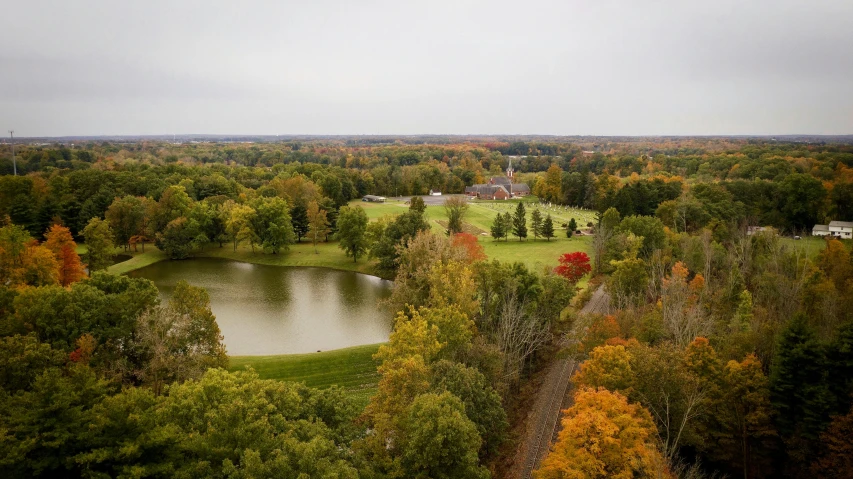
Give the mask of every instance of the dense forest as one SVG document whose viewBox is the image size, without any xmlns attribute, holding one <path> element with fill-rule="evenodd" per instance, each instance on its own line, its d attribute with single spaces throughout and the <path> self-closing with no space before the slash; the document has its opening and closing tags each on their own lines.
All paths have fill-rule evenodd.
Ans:
<svg viewBox="0 0 853 479">
<path fill-rule="evenodd" d="M 814 252 L 792 236 L 808 234 L 815 223 L 853 220 L 853 146 L 740 139 L 659 139 L 655 141 L 470 141 L 454 143 L 361 143 L 320 139 L 262 143 L 97 142 L 16 146 L 17 177 L 8 150 L 0 155 L 0 467 L 12 477 L 398 477 L 463 478 L 507 475 L 506 456 L 514 453 L 527 389 L 552 358 L 570 354 L 582 361 L 559 437 L 535 477 L 850 477 L 853 462 L 853 262 L 849 240 L 828 239 Z M 255 372 L 226 373 L 228 358 L 205 291 L 182 282 L 164 305 L 151 281 L 104 273 L 114 245 L 140 249 L 153 243 L 171 258 L 181 259 L 205 248 L 248 245 L 259 254 L 287 254 L 288 246 L 301 240 L 338 239 L 352 258 L 371 257 L 379 274 L 396 280 L 388 305 L 396 314 L 392 336 L 375 357 L 381 377 L 378 392 L 362 412 L 336 388 L 319 391 L 297 384 L 260 379 Z M 369 222 L 362 209 L 347 202 L 363 195 L 420 196 L 432 189 L 454 194 L 503 172 L 509 163 L 541 201 L 597 210 L 591 256 L 573 256 L 549 272 L 486 259 L 478 239 L 464 233 L 443 235 L 431 232 L 418 198 L 400 215 Z M 599 284 L 607 289 L 612 315 L 581 315 L 577 312 Z M 576 286 L 588 270 L 593 276 L 585 290 Z M 79 240 L 89 248 L 82 259 L 76 251 Z M 747 226 L 772 227 L 751 234 Z"/>
</svg>

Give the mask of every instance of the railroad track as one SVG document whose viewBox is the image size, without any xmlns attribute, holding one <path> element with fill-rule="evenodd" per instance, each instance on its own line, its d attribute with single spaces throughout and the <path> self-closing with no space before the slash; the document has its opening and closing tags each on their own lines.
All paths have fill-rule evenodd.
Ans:
<svg viewBox="0 0 853 479">
<path fill-rule="evenodd" d="M 566 358 L 557 361 L 552 368 L 542 386 L 542 394 L 547 395 L 545 402 L 539 402 L 535 407 L 541 408 L 535 420 L 536 427 L 532 432 L 533 437 L 529 437 L 523 469 L 520 478 L 525 479 L 530 479 L 533 472 L 538 468 L 545 457 L 560 423 L 562 406 L 570 387 L 570 378 L 577 365 L 574 359 Z M 582 314 L 606 314 L 609 310 L 609 298 L 602 285 L 595 292 L 590 300 L 580 312 Z"/>
<path fill-rule="evenodd" d="M 547 452 L 561 416 L 560 412 L 562 404 L 569 387 L 571 375 L 574 370 L 574 361 L 570 359 L 564 359 L 559 367 L 560 371 L 557 383 L 553 385 L 553 390 L 550 395 L 547 414 L 542 415 L 542 423 L 537 429 L 537 435 L 533 447 L 528 456 L 524 471 L 524 478 L 529 479 L 534 471 L 539 467 Z"/>
</svg>

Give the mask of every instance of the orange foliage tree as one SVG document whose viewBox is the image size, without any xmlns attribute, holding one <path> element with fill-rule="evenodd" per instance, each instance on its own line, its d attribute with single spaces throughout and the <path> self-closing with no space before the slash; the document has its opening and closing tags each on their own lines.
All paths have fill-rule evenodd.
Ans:
<svg viewBox="0 0 853 479">
<path fill-rule="evenodd" d="M 85 277 L 85 270 L 79 256 L 76 252 L 76 245 L 68 228 L 60 225 L 55 224 L 45 234 L 46 241 L 42 244 L 55 255 L 58 265 L 58 275 L 60 284 L 67 286 Z"/>
<path fill-rule="evenodd" d="M 486 259 L 486 255 L 482 246 L 478 242 L 476 237 L 469 233 L 462 232 L 452 236 L 452 246 L 462 248 L 466 251 L 467 257 L 467 261 L 471 263 L 484 260 Z"/>
<path fill-rule="evenodd" d="M 538 479 L 577 478 L 652 478 L 669 477 L 663 456 L 655 445 L 656 429 L 649 412 L 639 405 L 630 405 L 625 397 L 602 388 L 596 390 L 585 388 L 576 393 L 573 406 L 564 411 L 563 428 L 553 449 L 534 476 Z"/>
</svg>

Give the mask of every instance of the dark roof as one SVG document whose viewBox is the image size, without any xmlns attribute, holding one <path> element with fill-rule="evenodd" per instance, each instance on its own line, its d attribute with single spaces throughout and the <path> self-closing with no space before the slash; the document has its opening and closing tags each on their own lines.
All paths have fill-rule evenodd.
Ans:
<svg viewBox="0 0 853 479">
<path fill-rule="evenodd" d="M 501 177 L 492 177 L 490 180 L 491 183 L 497 185 L 510 185 L 511 183 L 511 179 L 507 177 L 503 176 L 499 176 Z"/>
<path fill-rule="evenodd" d="M 529 186 L 527 184 L 523 183 L 514 183 L 511 185 L 512 191 L 525 191 L 529 192 L 530 190 Z"/>
<path fill-rule="evenodd" d="M 478 184 L 464 188 L 466 193 L 471 193 L 485 195 L 494 195 L 497 191 L 502 190 L 509 195 L 509 193 L 505 187 L 501 185 Z"/>
</svg>

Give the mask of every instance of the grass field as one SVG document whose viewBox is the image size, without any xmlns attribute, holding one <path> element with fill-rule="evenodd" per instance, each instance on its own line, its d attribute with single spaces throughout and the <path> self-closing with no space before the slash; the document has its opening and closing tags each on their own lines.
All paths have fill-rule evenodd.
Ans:
<svg viewBox="0 0 853 479">
<path fill-rule="evenodd" d="M 264 379 L 270 379 L 303 382 L 309 387 L 324 388 L 334 385 L 342 386 L 349 396 L 358 402 L 362 407 L 366 405 L 370 397 L 376 392 L 379 376 L 376 370 L 376 364 L 372 357 L 381 345 L 375 344 L 317 353 L 268 356 L 231 356 L 229 370 L 233 371 L 242 370 L 248 366 L 252 368 Z"/>
<path fill-rule="evenodd" d="M 478 239 L 489 259 L 495 259 L 506 262 L 522 262 L 531 269 L 538 271 L 544 266 L 556 266 L 560 255 L 567 252 L 581 251 L 591 254 L 591 236 L 565 237 L 565 229 L 558 227 L 574 216 L 580 227 L 585 227 L 586 223 L 594 218 L 594 212 L 579 209 L 549 208 L 540 206 L 541 212 L 551 214 L 558 229 L 554 233 L 558 236 L 548 242 L 542 239 L 534 240 L 531 235 L 526 241 L 520 242 L 512 237 L 509 241 L 496 241 L 490 236 L 479 235 Z M 466 213 L 464 221 L 484 231 L 489 231 L 496 215 L 515 210 L 518 200 L 502 201 L 477 201 L 469 202 L 470 207 Z M 389 200 L 384 203 L 369 203 L 356 200 L 351 203 L 364 207 L 369 219 L 375 219 L 385 215 L 395 216 L 404 213 L 408 207 L 403 201 Z M 443 206 L 431 205 L 426 207 L 426 215 L 434 231 L 443 233 L 444 229 L 435 220 L 447 220 Z M 536 203 L 529 198 L 524 201 L 529 216 Z M 580 286 L 585 286 L 585 279 Z"/>
</svg>

